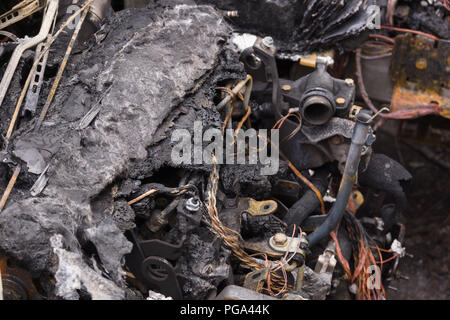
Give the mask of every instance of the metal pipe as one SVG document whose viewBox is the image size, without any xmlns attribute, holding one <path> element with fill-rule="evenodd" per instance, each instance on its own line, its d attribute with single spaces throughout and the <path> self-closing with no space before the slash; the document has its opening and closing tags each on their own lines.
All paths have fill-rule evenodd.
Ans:
<svg viewBox="0 0 450 320">
<path fill-rule="evenodd" d="M 329 234 L 337 225 L 343 214 L 353 187 L 355 182 L 362 151 L 363 147 L 366 142 L 369 130 L 369 125 L 371 116 L 367 111 L 362 111 L 358 113 L 350 147 L 345 166 L 344 171 L 336 201 L 328 214 L 326 219 L 319 228 L 307 237 L 308 239 L 309 246 L 312 247 Z"/>
<path fill-rule="evenodd" d="M 0 85 L 0 108 L 2 104 L 5 97 L 11 81 L 20 59 L 25 51 L 35 46 L 45 40 L 48 35 L 54 19 L 58 8 L 59 0 L 49 0 L 47 10 L 44 16 L 43 20 L 39 34 L 32 38 L 25 40 L 16 47 L 10 60 L 1 82 Z"/>
</svg>

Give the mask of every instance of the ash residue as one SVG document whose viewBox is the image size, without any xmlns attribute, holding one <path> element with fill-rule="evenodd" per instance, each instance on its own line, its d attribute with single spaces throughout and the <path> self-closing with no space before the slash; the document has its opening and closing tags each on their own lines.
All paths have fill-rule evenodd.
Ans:
<svg viewBox="0 0 450 320">
<path fill-rule="evenodd" d="M 50 256 L 53 250 L 49 240 L 53 235 L 61 234 L 60 245 L 56 250 L 59 257 L 58 289 L 63 297 L 74 297 L 75 290 L 80 289 L 80 285 L 67 286 L 72 276 L 63 269 L 66 259 L 75 259 L 79 268 L 93 268 L 92 263 L 84 261 L 80 243 L 92 242 L 107 271 L 117 285 L 121 285 L 121 257 L 131 250 L 131 244 L 127 241 L 107 210 L 94 210 L 90 202 L 115 180 L 126 175 L 133 164 L 145 159 L 148 155 L 146 148 L 153 143 L 155 133 L 169 113 L 189 95 L 195 93 L 216 65 L 222 45 L 230 30 L 219 15 L 209 6 L 179 6 L 155 5 L 145 9 L 123 11 L 111 18 L 95 36 L 96 41 L 91 41 L 89 50 L 73 57 L 66 71 L 69 76 L 64 78 L 58 90 L 58 94 L 43 126 L 39 132 L 31 130 L 32 124 L 22 126 L 11 146 L 13 150 L 23 141 L 38 139 L 41 143 L 30 144 L 29 152 L 39 153 L 46 163 L 50 163 L 48 185 L 41 196 L 34 198 L 27 197 L 19 201 L 11 201 L 0 216 L 0 229 L 1 249 L 24 262 L 33 272 L 38 273 L 52 267 Z M 75 130 L 80 119 L 101 96 L 101 112 L 90 126 L 83 130 Z M 89 279 L 90 285 L 86 286 L 87 280 L 79 279 L 73 283 L 82 283 L 93 298 L 99 298 L 92 287 L 101 276 Z M 109 298 L 120 298 L 124 296 L 112 294 Z M 58 141 L 57 145 L 49 143 L 54 139 Z M 86 270 L 79 275 L 91 273 Z"/>
</svg>

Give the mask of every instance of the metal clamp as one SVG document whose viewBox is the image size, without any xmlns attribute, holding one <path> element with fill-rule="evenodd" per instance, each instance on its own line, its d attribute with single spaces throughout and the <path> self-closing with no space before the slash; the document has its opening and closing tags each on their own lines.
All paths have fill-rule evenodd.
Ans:
<svg viewBox="0 0 450 320">
<path fill-rule="evenodd" d="M 269 239 L 269 244 L 270 248 L 276 251 L 281 252 L 291 252 L 291 253 L 295 252 L 301 254 L 305 259 L 306 255 L 306 251 L 300 248 L 307 246 L 308 242 L 306 238 L 306 233 L 302 233 L 302 237 L 289 237 L 282 233 L 277 233 Z"/>
<path fill-rule="evenodd" d="M 246 212 L 250 215 L 255 217 L 256 216 L 260 216 L 267 215 L 271 214 L 277 210 L 278 206 L 277 202 L 273 200 L 257 201 L 251 198 L 245 198 L 240 201 L 248 201 L 248 208 L 243 211 Z"/>
</svg>

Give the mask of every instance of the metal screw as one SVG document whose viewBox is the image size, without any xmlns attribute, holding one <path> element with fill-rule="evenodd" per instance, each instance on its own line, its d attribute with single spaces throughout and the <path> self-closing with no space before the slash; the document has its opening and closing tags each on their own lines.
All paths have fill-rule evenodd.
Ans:
<svg viewBox="0 0 450 320">
<path fill-rule="evenodd" d="M 265 47 L 270 48 L 273 46 L 274 42 L 272 37 L 268 36 L 269 37 L 265 37 L 262 39 L 262 43 Z"/>
<path fill-rule="evenodd" d="M 192 197 L 188 199 L 185 204 L 185 208 L 189 211 L 195 212 L 199 210 L 200 208 L 200 201 L 197 199 L 193 197 Z"/>
<path fill-rule="evenodd" d="M 285 234 L 281 233 L 276 233 L 273 238 L 275 244 L 279 246 L 283 246 L 287 241 L 287 236 Z"/>
</svg>

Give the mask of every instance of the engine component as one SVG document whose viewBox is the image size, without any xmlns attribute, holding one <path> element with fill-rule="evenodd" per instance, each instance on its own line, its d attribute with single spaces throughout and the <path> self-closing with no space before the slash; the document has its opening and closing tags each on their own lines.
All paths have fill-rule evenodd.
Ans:
<svg viewBox="0 0 450 320">
<path fill-rule="evenodd" d="M 0 300 L 40 300 L 41 297 L 37 291 L 30 274 L 25 270 L 16 265 L 9 257 L 0 255 Z"/>
<path fill-rule="evenodd" d="M 394 90 L 392 98 L 392 106 L 391 111 L 395 111 L 433 104 L 437 104 L 443 108 L 441 115 L 450 119 L 450 72 L 448 59 L 450 52 L 450 45 L 449 41 L 439 41 L 436 46 L 434 40 L 418 36 L 413 37 L 410 33 L 406 35 L 400 35 L 395 38 L 395 44 L 393 50 L 390 71 L 391 76 L 394 83 Z"/>
<path fill-rule="evenodd" d="M 126 256 L 127 264 L 132 272 L 139 280 L 143 282 L 147 289 L 155 290 L 175 299 L 182 299 L 182 294 L 179 283 L 177 278 L 176 269 L 169 261 L 175 261 L 181 256 L 182 240 L 179 245 L 174 245 L 167 242 L 156 239 L 148 240 L 139 240 L 134 231 L 129 231 L 128 238 L 133 244 L 133 249 L 131 253 Z"/>
<path fill-rule="evenodd" d="M 317 67 L 315 71 L 308 75 L 294 82 L 282 81 L 281 85 L 289 85 L 291 89 L 286 93 L 282 93 L 283 102 L 286 102 L 288 107 L 293 108 L 298 108 L 306 124 L 315 125 L 322 125 L 326 123 L 336 114 L 341 117 L 347 117 L 351 106 L 353 105 L 355 92 L 354 87 L 345 80 L 341 80 L 333 78 L 326 72 L 327 62 L 321 59 L 317 60 Z M 285 110 L 287 108 L 283 106 L 281 108 Z"/>
<path fill-rule="evenodd" d="M 308 241 L 310 246 L 313 246 L 330 233 L 334 229 L 341 218 L 353 187 L 356 181 L 356 177 L 363 147 L 368 143 L 369 127 L 371 119 L 370 114 L 364 111 L 360 111 L 357 116 L 357 119 L 348 156 L 338 194 L 336 201 L 327 216 L 327 218 L 324 222 L 318 229 L 308 236 Z"/>
<path fill-rule="evenodd" d="M 337 298 L 386 299 L 384 287 L 394 276 L 400 257 L 405 256 L 403 228 L 398 222 L 407 205 L 402 183 L 412 177 L 398 162 L 371 150 L 375 137 L 371 123 L 387 107 L 368 104 L 361 72 L 361 58 L 369 66 L 373 60 L 392 56 L 394 40 L 383 33 L 398 32 L 390 26 L 353 40 L 359 90 L 366 106 L 355 106 L 352 52 L 344 52 L 350 37 L 368 28 L 372 1 L 254 0 L 245 3 L 234 0 L 214 1 L 220 10 L 186 1 L 149 1 L 146 8 L 126 10 L 109 15 L 111 0 L 93 0 L 71 13 L 60 10 L 67 26 L 84 10 L 74 33 L 54 41 L 64 27 L 37 47 L 34 63 L 30 52 L 19 63 L 4 102 L 7 117 L 0 116 L 2 129 L 13 112 L 4 150 L 0 151 L 0 249 L 35 274 L 15 279 L 0 258 L 0 297 L 30 299 L 34 281 L 39 278 L 38 292 L 49 299 L 146 299 L 271 299 L 295 300 Z M 410 63 L 393 75 L 401 91 L 413 81 L 419 89 L 441 95 L 448 89 L 440 83 L 428 85 L 417 77 L 443 63 L 441 53 L 426 40 L 406 37 L 411 43 L 402 42 L 401 50 L 414 44 L 424 46 L 414 49 L 416 70 L 409 72 Z M 221 138 L 227 128 L 235 132 L 275 129 L 280 133 L 254 147 L 251 139 L 240 144 L 215 147 L 213 151 L 198 131 L 215 130 Z M 275 174 L 263 175 L 264 163 L 224 164 L 221 151 L 240 154 L 250 161 L 253 148 L 282 155 Z M 194 163 L 174 161 L 175 146 L 174 133 L 180 130 L 194 137 L 194 151 L 182 149 L 183 156 L 194 156 Z M 379 289 L 366 286 L 369 268 L 380 265 L 382 281 Z M 20 43 L 8 42 L 0 46 L 0 57 L 6 59 Z M 387 21 L 394 23 L 396 1 L 387 1 Z M 34 117 L 36 109 L 43 107 L 43 115 L 54 100 L 45 122 Z M 26 114 L 17 117 L 27 90 Z M 79 44 L 67 65 L 68 55 L 76 40 Z M 40 85 L 43 92 L 50 92 L 47 102 L 39 97 Z M 50 0 L 44 18 L 45 23 L 51 6 L 59 0 Z M 268 7 L 286 15 L 263 12 Z M 57 74 L 53 74 L 66 51 L 66 55 Z M 13 99 L 23 86 L 15 109 Z M 400 161 L 414 167 L 409 157 Z M 33 63 L 24 87 L 23 78 Z M 43 81 L 47 57 L 50 65 Z M 253 29 L 257 35 L 240 33 Z M 25 22 L 39 26 L 34 18 Z M 12 136 L 15 120 L 19 128 Z M 439 49 L 447 48 L 441 39 Z M 376 115 L 363 109 L 368 106 Z M 17 175 L 28 164 L 28 170 Z M 16 167 L 9 184 L 7 180 Z"/>
<path fill-rule="evenodd" d="M 272 36 L 276 45 L 281 47 L 283 52 L 290 53 L 304 52 L 308 50 L 315 50 L 319 48 L 330 47 L 337 42 L 341 43 L 371 27 L 378 11 L 368 7 L 366 2 L 361 0 L 351 1 L 340 1 L 326 2 L 314 0 L 303 1 L 293 0 L 276 1 L 266 0 L 245 1 L 233 0 L 227 0 L 218 2 L 214 0 L 197 0 L 198 3 L 206 3 L 213 4 L 221 10 L 227 10 L 238 11 L 239 17 L 233 19 L 239 30 L 255 34 Z"/>
<path fill-rule="evenodd" d="M 270 99 L 272 106 L 272 112 L 275 119 L 284 122 L 280 127 L 280 141 L 281 150 L 294 165 L 297 169 L 302 170 L 320 167 L 326 163 L 338 160 L 343 171 L 349 140 L 352 135 L 354 122 L 349 120 L 351 109 L 353 105 L 355 93 L 354 83 L 352 79 L 339 80 L 331 77 L 326 71 L 326 65 L 331 62 L 329 58 L 317 58 L 318 69 L 306 76 L 295 81 L 279 79 L 275 57 L 276 49 L 273 45 L 269 47 L 263 44 L 263 39 L 257 38 L 253 47 L 247 49 L 242 52 L 240 59 L 244 64 L 246 71 L 254 78 L 254 95 Z M 290 120 L 289 116 L 295 110 L 302 112 L 300 124 Z M 370 156 L 370 148 L 366 148 L 362 154 Z M 283 86 L 290 89 L 282 90 Z M 305 119 L 305 126 L 301 123 Z"/>
<path fill-rule="evenodd" d="M 48 50 L 39 62 L 38 66 L 35 71 L 32 77 L 32 81 L 29 86 L 27 94 L 24 108 L 22 111 L 22 115 L 27 111 L 34 115 L 37 107 L 39 96 L 41 90 L 47 63 L 49 52 Z M 35 59 L 39 59 L 41 53 L 45 46 L 42 42 L 36 47 L 35 54 Z"/>
</svg>

